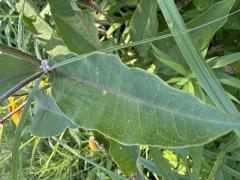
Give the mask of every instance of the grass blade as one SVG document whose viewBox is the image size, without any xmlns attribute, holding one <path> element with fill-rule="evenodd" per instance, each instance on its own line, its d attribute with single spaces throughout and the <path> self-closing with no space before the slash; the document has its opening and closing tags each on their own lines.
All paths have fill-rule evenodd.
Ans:
<svg viewBox="0 0 240 180">
<path fill-rule="evenodd" d="M 42 78 L 43 78 L 45 74 L 43 74 L 37 81 L 34 86 L 31 92 L 28 97 L 27 102 L 20 118 L 19 125 L 16 131 L 13 145 L 12 154 L 12 174 L 12 178 L 13 180 L 17 180 L 18 178 L 18 167 L 19 155 L 20 153 L 19 148 L 21 140 L 22 132 L 25 122 L 26 116 L 27 118 L 28 111 L 34 98 L 34 95 L 37 91 Z"/>
<path fill-rule="evenodd" d="M 189 65 L 192 71 L 196 74 L 197 78 L 209 96 L 217 107 L 223 108 L 228 111 L 234 114 L 238 114 L 238 111 L 227 95 L 220 83 L 212 71 L 208 66 L 205 60 L 195 46 L 189 34 L 187 32 L 182 34 L 174 37 L 176 42 L 180 48 L 181 51 L 185 59 Z M 173 0 L 158 0 L 161 9 L 167 23 L 172 33 L 176 33 L 180 31 L 182 32 L 187 30 L 183 20 Z M 234 4 L 235 0 L 230 0 L 228 4 L 232 6 Z"/>
</svg>

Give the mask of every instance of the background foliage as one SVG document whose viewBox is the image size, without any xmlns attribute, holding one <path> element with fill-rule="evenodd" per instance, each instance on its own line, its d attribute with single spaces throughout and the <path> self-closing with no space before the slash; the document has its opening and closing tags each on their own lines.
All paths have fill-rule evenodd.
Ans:
<svg viewBox="0 0 240 180">
<path fill-rule="evenodd" d="M 76 1 L 70 0 L 0 0 L 0 76 L 1 115 L 0 134 L 0 179 L 18 178 L 31 179 L 166 179 L 240 179 L 239 107 L 240 83 L 240 23 L 240 0 L 118 0 L 80 0 Z M 48 59 L 52 69 L 36 81 L 42 73 L 39 68 L 40 60 Z M 18 107 L 22 115 L 18 126 L 11 122 L 14 117 L 7 116 Z M 9 94 L 15 101 L 10 103 L 6 98 Z M 22 88 L 15 93 L 13 86 Z M 98 143 L 94 150 L 90 143 Z M 90 141 L 89 136 L 95 136 L 94 141 Z M 98 150 L 103 145 L 104 151 Z"/>
</svg>

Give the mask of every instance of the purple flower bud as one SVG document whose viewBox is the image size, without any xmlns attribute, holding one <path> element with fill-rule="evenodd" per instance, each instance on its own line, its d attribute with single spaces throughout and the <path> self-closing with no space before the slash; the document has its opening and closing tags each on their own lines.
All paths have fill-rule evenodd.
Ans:
<svg viewBox="0 0 240 180">
<path fill-rule="evenodd" d="M 41 63 L 40 68 L 45 72 L 43 73 L 47 73 L 49 71 L 50 67 L 48 63 L 48 60 L 44 59 L 46 60 L 42 60 Z"/>
</svg>

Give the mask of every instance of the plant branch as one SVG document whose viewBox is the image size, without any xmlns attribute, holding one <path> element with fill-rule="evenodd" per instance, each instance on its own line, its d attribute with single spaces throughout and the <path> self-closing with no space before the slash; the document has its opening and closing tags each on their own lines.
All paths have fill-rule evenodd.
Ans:
<svg viewBox="0 0 240 180">
<path fill-rule="evenodd" d="M 5 116 L 0 120 L 0 124 L 2 124 L 10 117 L 14 114 L 22 109 L 26 103 L 26 101 L 24 102 L 13 111 L 8 114 Z"/>
<path fill-rule="evenodd" d="M 40 77 L 43 73 L 44 72 L 39 72 L 29 77 L 13 87 L 8 91 L 0 97 L 0 104 L 6 99 L 12 95 L 26 85 L 31 82 Z"/>
</svg>

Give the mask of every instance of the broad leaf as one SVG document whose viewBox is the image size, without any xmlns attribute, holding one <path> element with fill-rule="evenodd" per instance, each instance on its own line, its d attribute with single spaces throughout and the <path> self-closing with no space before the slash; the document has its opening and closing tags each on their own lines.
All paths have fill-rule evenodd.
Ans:
<svg viewBox="0 0 240 180">
<path fill-rule="evenodd" d="M 142 40 L 148 38 L 153 37 L 156 35 L 158 27 L 157 10 L 157 0 L 150 0 L 152 1 L 146 0 L 141 0 L 137 7 L 137 8 L 133 15 L 131 23 L 131 37 L 133 41 Z M 150 48 L 150 45 L 147 43 L 142 45 L 136 46 L 136 48 L 141 56 L 145 56 L 146 55 L 146 51 Z"/>
<path fill-rule="evenodd" d="M 172 88 L 167 85 L 157 77 L 139 69 L 130 69 L 123 65 L 116 56 L 102 53 L 97 53 L 84 58 L 79 57 L 79 61 L 74 62 L 58 68 L 51 74 L 52 84 L 52 94 L 61 110 L 78 125 L 84 128 L 96 130 L 113 139 L 121 143 L 130 145 L 137 144 L 147 144 L 156 146 L 171 147 L 179 147 L 196 145 L 206 143 L 230 131 L 240 127 L 239 118 L 216 109 L 210 106 L 204 104 L 192 96 Z"/>
<path fill-rule="evenodd" d="M 51 0 L 47 1 L 49 2 L 51 10 L 52 15 L 56 23 L 61 36 L 63 40 L 69 49 L 73 52 L 80 54 L 87 53 L 95 50 L 100 49 L 100 42 L 98 38 L 98 34 L 95 26 L 92 14 L 88 11 L 82 11 L 74 9 L 72 5 L 73 1 L 71 0 Z"/>
<path fill-rule="evenodd" d="M 67 128 L 77 128 L 77 126 L 73 124 L 73 122 L 64 114 L 63 114 L 54 101 L 54 100 L 51 96 L 41 93 L 40 93 L 35 96 L 36 104 L 36 112 L 34 116 L 33 122 L 31 124 L 30 130 L 34 135 L 42 137 L 52 137 L 57 135 L 64 131 Z"/>
<path fill-rule="evenodd" d="M 39 68 L 38 63 L 27 59 L 26 58 L 24 59 L 20 58 L 10 55 L 3 53 L 0 52 L 0 96 L 1 96 L 14 86 L 16 85 L 25 79 L 33 75 L 38 72 Z"/>
</svg>

